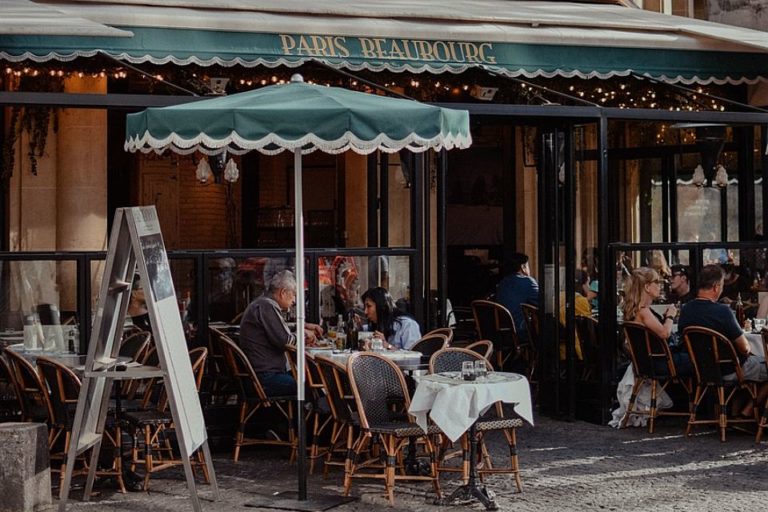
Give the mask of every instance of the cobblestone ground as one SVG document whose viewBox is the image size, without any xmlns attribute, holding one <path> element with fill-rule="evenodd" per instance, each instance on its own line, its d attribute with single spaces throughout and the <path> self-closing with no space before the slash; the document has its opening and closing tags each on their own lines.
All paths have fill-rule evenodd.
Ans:
<svg viewBox="0 0 768 512">
<path fill-rule="evenodd" d="M 685 440 L 679 420 L 663 421 L 652 436 L 638 427 L 622 430 L 580 422 L 564 422 L 538 417 L 535 427 L 525 427 L 517 433 L 524 492 L 517 494 L 513 479 L 506 475 L 489 476 L 485 482 L 495 491 L 501 510 L 528 511 L 687 511 L 691 512 L 761 510 L 768 496 L 768 445 L 756 446 L 751 435 L 729 430 L 727 442 L 721 443 L 714 430 L 701 430 L 692 438 Z M 213 459 L 222 496 L 218 502 L 210 501 L 210 487 L 200 484 L 203 511 L 257 511 L 244 505 L 259 496 L 296 489 L 296 466 L 288 464 L 286 451 L 257 448 L 245 449 L 239 464 L 231 463 L 226 452 L 216 453 Z M 150 493 L 136 492 L 123 495 L 106 488 L 90 502 L 81 502 L 76 490 L 68 511 L 128 512 L 149 510 L 163 512 L 192 510 L 182 472 L 153 475 Z M 433 493 L 429 484 L 397 484 L 394 509 L 386 503 L 382 484 L 355 481 L 351 494 L 358 500 L 331 510 L 342 512 L 402 510 L 483 510 L 480 505 L 444 507 L 432 506 Z M 338 494 L 341 489 L 341 473 L 335 469 L 325 481 L 319 471 L 309 479 L 309 497 L 322 493 Z M 460 482 L 450 474 L 441 478 L 442 491 L 450 493 Z M 491 450 L 499 458 L 507 449 L 500 439 L 492 439 Z"/>
</svg>

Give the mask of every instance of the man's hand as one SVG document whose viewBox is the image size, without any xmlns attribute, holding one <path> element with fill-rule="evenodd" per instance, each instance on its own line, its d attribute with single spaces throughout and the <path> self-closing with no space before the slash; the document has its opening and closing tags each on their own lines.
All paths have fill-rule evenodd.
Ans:
<svg viewBox="0 0 768 512">
<path fill-rule="evenodd" d="M 311 323 L 305 323 L 305 330 L 308 330 L 312 332 L 318 338 L 323 336 L 324 332 L 321 326 L 317 324 Z"/>
</svg>

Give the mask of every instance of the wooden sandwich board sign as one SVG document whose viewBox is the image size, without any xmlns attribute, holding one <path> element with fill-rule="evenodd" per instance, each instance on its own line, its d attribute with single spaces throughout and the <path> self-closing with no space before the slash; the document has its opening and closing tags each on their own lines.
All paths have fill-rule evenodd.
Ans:
<svg viewBox="0 0 768 512">
<path fill-rule="evenodd" d="M 88 500 L 92 490 L 112 385 L 115 380 L 138 379 L 153 377 L 161 377 L 166 389 L 194 511 L 201 511 L 190 459 L 195 450 L 202 449 L 216 500 L 219 496 L 216 479 L 211 460 L 204 420 L 181 321 L 168 260 L 154 206 L 117 209 L 115 215 L 102 282 L 84 369 L 84 375 L 73 426 L 64 479 L 61 489 L 60 512 L 65 512 L 74 464 L 77 457 L 93 447 L 83 500 Z M 159 368 L 137 366 L 116 368 L 118 354 L 135 271 L 144 284 L 146 304 L 159 359 Z"/>
</svg>

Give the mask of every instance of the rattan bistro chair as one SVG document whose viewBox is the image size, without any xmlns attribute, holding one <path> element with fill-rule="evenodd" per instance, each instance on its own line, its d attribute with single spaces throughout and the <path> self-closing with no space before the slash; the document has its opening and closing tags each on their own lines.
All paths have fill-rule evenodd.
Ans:
<svg viewBox="0 0 768 512">
<path fill-rule="evenodd" d="M 451 327 L 443 327 L 439 328 L 435 328 L 424 335 L 424 337 L 436 334 L 442 335 L 446 336 L 447 340 L 447 346 L 450 346 L 453 340 L 454 331 Z"/>
<path fill-rule="evenodd" d="M 520 345 L 512 315 L 503 305 L 487 300 L 476 300 L 471 303 L 479 338 L 489 340 L 493 343 L 496 360 L 495 365 L 497 369 L 502 370 L 508 363 L 516 361 L 521 358 L 522 354 Z"/>
<path fill-rule="evenodd" d="M 434 353 L 448 346 L 448 338 L 445 334 L 433 333 L 428 333 L 416 342 L 410 349 L 410 350 L 422 353 L 422 362 L 426 363 Z"/>
<path fill-rule="evenodd" d="M 755 441 L 756 443 L 760 443 L 762 438 L 763 430 L 768 424 L 768 399 L 766 399 L 766 403 L 763 406 L 763 413 L 758 426 Z M 768 329 L 763 328 L 760 333 L 764 352 L 764 354 L 768 355 Z M 766 359 L 765 363 L 768 367 L 768 359 Z"/>
<path fill-rule="evenodd" d="M 52 417 L 52 413 L 48 395 L 47 388 L 40 375 L 32 364 L 21 355 L 10 349 L 6 349 L 5 353 L 12 373 L 16 383 L 16 388 L 20 402 L 22 414 L 22 421 L 48 423 Z M 49 442 L 52 434 L 49 430 Z"/>
<path fill-rule="evenodd" d="M 311 436 L 311 444 L 306 448 L 309 452 L 309 474 L 313 474 L 316 460 L 325 457 L 328 447 L 320 447 L 320 440 L 327 428 L 333 422 L 331 413 L 323 399 L 324 395 L 324 387 L 317 364 L 314 357 L 307 353 L 305 357 L 305 387 L 309 394 L 309 401 L 311 408 L 305 416 L 306 425 Z M 296 346 L 288 345 L 285 349 L 294 379 L 298 381 L 297 374 L 298 363 Z"/>
<path fill-rule="evenodd" d="M 134 428 L 131 469 L 135 469 L 136 465 L 143 465 L 144 471 L 143 490 L 149 490 L 149 481 L 152 474 L 169 468 L 181 465 L 183 461 L 176 453 L 174 446 L 178 441 L 175 435 L 175 427 L 172 414 L 168 406 L 168 397 L 165 387 L 157 385 L 159 393 L 151 389 L 147 392 L 147 399 L 153 396 L 156 400 L 149 409 L 127 412 L 125 416 L 126 421 Z M 198 347 L 189 351 L 189 355 L 196 389 L 199 392 L 207 356 L 207 347 Z M 199 467 L 206 483 L 210 482 L 208 471 L 202 450 L 198 449 L 190 461 L 193 469 Z M 143 457 L 139 452 L 140 444 L 143 448 Z M 143 434 L 141 444 L 139 440 L 139 434 Z"/>
<path fill-rule="evenodd" d="M 719 428 L 721 441 L 725 441 L 728 424 L 757 423 L 757 407 L 754 411 L 754 418 L 729 418 L 727 409 L 731 401 L 738 391 L 744 390 L 753 401 L 757 393 L 757 383 L 745 380 L 737 353 L 732 343 L 718 332 L 704 327 L 692 326 L 683 330 L 683 337 L 694 368 L 696 379 L 696 387 L 693 405 L 685 435 L 690 435 L 694 426 L 701 424 L 715 424 Z M 716 418 L 698 419 L 698 408 L 709 389 L 715 390 L 717 397 Z M 724 377 L 735 373 L 735 379 L 725 379 Z"/>
<path fill-rule="evenodd" d="M 441 432 L 436 426 L 430 426 L 427 435 L 406 413 L 410 401 L 404 376 L 400 369 L 389 359 L 374 353 L 359 353 L 350 357 L 347 364 L 348 373 L 359 416 L 361 434 L 356 441 L 348 462 L 345 466 L 344 496 L 349 496 L 353 478 L 378 478 L 384 480 L 386 492 L 390 504 L 394 505 L 394 486 L 397 480 L 431 481 L 439 498 L 440 491 L 435 453 L 430 436 Z M 402 449 L 418 438 L 423 439 L 425 449 L 430 459 L 430 475 L 407 475 L 403 470 L 400 457 Z M 385 462 L 384 467 L 358 463 L 361 454 L 371 442 L 380 444 Z M 393 410 L 392 403 L 402 404 L 405 410 Z M 379 473 L 368 473 L 367 469 L 381 469 Z M 396 475 L 396 469 L 402 470 Z"/>
<path fill-rule="evenodd" d="M 297 443 L 293 418 L 293 409 L 296 395 L 267 397 L 265 392 L 250 362 L 244 352 L 233 341 L 223 336 L 220 340 L 222 350 L 231 375 L 238 383 L 239 423 L 236 433 L 233 460 L 238 461 L 241 447 L 252 445 L 278 445 L 291 447 L 291 460 L 293 460 L 297 449 Z M 288 431 L 288 440 L 247 438 L 245 434 L 246 425 L 257 413 L 272 407 L 278 411 L 279 415 L 286 420 Z"/>
<path fill-rule="evenodd" d="M 355 438 L 355 432 L 359 425 L 346 367 L 339 363 L 320 354 L 315 359 L 322 383 L 326 393 L 326 397 L 331 414 L 332 426 L 329 448 L 325 455 L 324 468 L 324 478 L 327 478 L 329 466 L 341 466 L 348 470 L 347 464 L 351 464 L 351 459 L 346 456 L 352 451 Z M 334 459 L 334 455 L 340 452 L 343 458 L 342 462 Z"/>
<path fill-rule="evenodd" d="M 622 421 L 622 427 L 626 427 L 631 414 L 648 416 L 649 433 L 653 433 L 656 417 L 660 415 L 668 415 L 689 416 L 692 406 L 690 397 L 691 391 L 690 379 L 684 379 L 678 376 L 672 357 L 670 349 L 666 341 L 660 338 L 641 323 L 627 321 L 622 324 L 625 336 L 634 374 L 634 384 L 628 406 Z M 672 383 L 678 384 L 685 390 L 689 400 L 689 412 L 659 411 L 657 407 L 657 397 L 660 391 L 664 390 Z M 651 387 L 651 402 L 648 410 L 635 410 L 637 395 L 642 385 L 647 382 Z"/>
<path fill-rule="evenodd" d="M 478 473 L 481 477 L 486 474 L 505 473 L 514 475 L 518 491 L 522 492 L 522 487 L 516 443 L 516 429 L 523 426 L 522 419 L 515 417 L 505 417 L 503 408 L 501 403 L 496 403 L 495 408 L 491 409 L 477 421 L 476 427 L 480 449 L 478 455 L 483 457 L 484 461 L 483 466 L 478 468 Z M 470 361 L 484 360 L 490 371 L 492 367 L 488 361 L 475 351 L 461 348 L 447 348 L 434 354 L 430 360 L 430 373 L 438 373 L 456 371 L 461 371 L 463 362 Z M 494 467 L 483 438 L 485 433 L 491 431 L 501 431 L 505 436 L 509 450 L 509 467 Z M 463 456 L 462 477 L 466 482 L 469 477 L 469 441 L 465 433 L 461 440 Z M 441 472 L 448 469 L 441 468 Z"/>
<path fill-rule="evenodd" d="M 490 362 L 490 359 L 493 353 L 493 344 L 488 340 L 479 340 L 466 346 L 465 349 L 470 350 L 479 354 L 484 358 Z"/>
</svg>

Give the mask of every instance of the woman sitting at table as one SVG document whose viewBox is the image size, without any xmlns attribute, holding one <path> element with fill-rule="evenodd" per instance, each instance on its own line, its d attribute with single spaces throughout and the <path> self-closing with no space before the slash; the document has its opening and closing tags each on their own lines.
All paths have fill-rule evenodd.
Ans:
<svg viewBox="0 0 768 512">
<path fill-rule="evenodd" d="M 416 321 L 401 310 L 396 307 L 394 301 L 388 291 L 381 287 L 375 287 L 367 290 L 362 296 L 365 314 L 369 322 L 369 329 L 374 331 L 373 337 L 383 340 L 384 348 L 393 350 L 402 349 L 410 349 L 421 337 L 420 327 Z"/>
<path fill-rule="evenodd" d="M 650 307 L 653 301 L 657 299 L 661 293 L 662 281 L 658 273 L 653 269 L 646 267 L 639 267 L 631 272 L 630 276 L 625 285 L 625 294 L 623 308 L 624 320 L 639 322 L 659 337 L 667 341 L 670 346 L 674 363 L 678 374 L 683 377 L 692 376 L 693 370 L 689 356 L 680 343 L 677 336 L 673 336 L 673 324 L 678 311 L 674 305 L 669 305 L 662 316 Z"/>
</svg>

